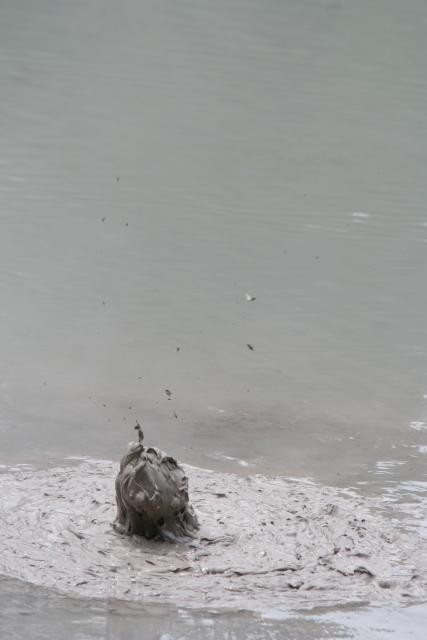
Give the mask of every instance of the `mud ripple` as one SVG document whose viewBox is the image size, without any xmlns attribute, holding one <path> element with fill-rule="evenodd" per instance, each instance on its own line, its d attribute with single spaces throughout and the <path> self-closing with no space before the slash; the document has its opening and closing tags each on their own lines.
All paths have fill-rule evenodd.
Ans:
<svg viewBox="0 0 427 640">
<path fill-rule="evenodd" d="M 385 517 L 376 506 L 352 492 L 317 485 L 306 481 L 256 476 L 242 477 L 186 467 L 190 483 L 190 496 L 202 526 L 192 542 L 167 543 L 120 536 L 110 527 L 115 516 L 114 481 L 118 466 L 108 461 L 87 460 L 77 465 L 40 471 L 26 467 L 0 470 L 0 573 L 5 575 L 72 595 L 130 600 L 170 602 L 178 606 L 242 607 L 255 609 L 263 607 L 310 607 L 314 605 L 332 605 L 348 602 L 421 601 L 427 598 L 427 541 L 412 530 L 406 530 L 391 517 Z"/>
</svg>

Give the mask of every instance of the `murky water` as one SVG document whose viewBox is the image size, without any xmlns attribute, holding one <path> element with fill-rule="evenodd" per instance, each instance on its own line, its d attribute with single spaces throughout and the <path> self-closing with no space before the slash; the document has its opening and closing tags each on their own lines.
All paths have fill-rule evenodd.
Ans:
<svg viewBox="0 0 427 640">
<path fill-rule="evenodd" d="M 219 471 L 312 478 L 319 483 L 356 488 L 362 496 L 382 496 L 384 504 L 401 503 L 402 524 L 425 535 L 427 424 L 427 338 L 425 280 L 427 269 L 427 137 L 426 5 L 423 1 L 341 0 L 178 2 L 17 1 L 0 8 L 0 385 L 0 464 L 31 464 L 41 469 L 64 463 L 64 457 L 83 455 L 118 460 L 136 418 L 143 422 L 148 440 L 184 461 Z M 146 638 L 213 637 L 320 637 L 328 632 L 331 637 L 352 637 L 354 626 L 379 639 L 385 635 L 382 613 L 362 610 L 310 619 L 292 614 L 287 620 L 234 611 L 173 614 L 172 609 L 142 611 L 125 604 L 66 598 L 8 580 L 1 580 L 1 628 L 15 638 L 32 622 L 36 637 L 57 637 L 59 619 L 63 638 L 138 637 L 132 624 L 145 624 Z M 421 639 L 421 605 L 408 618 L 406 609 L 383 610 L 393 630 Z"/>
</svg>

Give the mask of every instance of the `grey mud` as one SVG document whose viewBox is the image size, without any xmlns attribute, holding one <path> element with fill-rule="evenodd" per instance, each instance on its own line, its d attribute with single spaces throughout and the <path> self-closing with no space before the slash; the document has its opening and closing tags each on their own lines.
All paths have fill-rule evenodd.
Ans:
<svg viewBox="0 0 427 640">
<path fill-rule="evenodd" d="M 382 513 L 380 500 L 363 498 L 352 491 L 320 486 L 309 481 L 254 476 L 242 477 L 185 466 L 189 482 L 190 497 L 201 528 L 192 528 L 193 537 L 184 541 L 148 540 L 140 536 L 119 534 L 112 525 L 115 518 L 114 481 L 119 468 L 112 462 L 87 459 L 77 464 L 41 471 L 27 467 L 3 468 L 0 473 L 0 574 L 81 597 L 115 598 L 127 601 L 162 602 L 191 607 L 238 607 L 255 610 L 263 607 L 308 608 L 346 603 L 410 603 L 424 601 L 427 596 L 427 543 L 415 530 L 407 529 L 392 515 Z M 149 456 L 160 456 L 155 449 Z"/>
</svg>

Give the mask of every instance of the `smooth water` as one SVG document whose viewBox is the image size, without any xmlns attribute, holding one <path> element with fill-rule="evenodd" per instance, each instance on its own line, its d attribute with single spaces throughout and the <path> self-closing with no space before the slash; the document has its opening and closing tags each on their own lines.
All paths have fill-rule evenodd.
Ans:
<svg viewBox="0 0 427 640">
<path fill-rule="evenodd" d="M 143 423 L 147 440 L 190 463 L 219 470 L 300 476 L 382 495 L 402 487 L 426 487 L 427 416 L 427 337 L 425 281 L 427 270 L 427 113 L 427 8 L 423 0 L 358 0 L 137 1 L 14 1 L 0 7 L 0 464 L 30 463 L 42 468 L 79 454 L 117 460 L 137 418 Z M 11 603 L 1 622 L 11 637 L 23 637 L 15 618 L 26 610 L 27 624 L 41 613 L 49 622 L 43 637 L 54 638 L 57 607 L 63 610 L 63 637 L 97 638 L 105 621 L 105 603 L 94 605 L 18 588 L 0 582 Z M 249 637 L 247 629 L 265 629 L 242 614 L 229 614 L 232 618 L 216 618 L 214 638 Z M 128 616 L 109 617 L 108 638 L 122 638 Z M 292 630 L 295 637 L 312 637 L 301 619 Z M 171 628 L 161 633 L 193 638 L 187 627 Z M 200 631 L 204 613 L 192 625 Z M 313 639 L 324 633 L 315 624 Z"/>
</svg>

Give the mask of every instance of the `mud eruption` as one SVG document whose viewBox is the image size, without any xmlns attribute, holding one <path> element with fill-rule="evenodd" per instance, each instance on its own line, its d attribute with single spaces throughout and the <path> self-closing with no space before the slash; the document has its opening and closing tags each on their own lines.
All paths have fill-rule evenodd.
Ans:
<svg viewBox="0 0 427 640">
<path fill-rule="evenodd" d="M 117 515 L 113 526 L 119 533 L 139 535 L 149 539 L 159 536 L 164 539 L 174 539 L 192 536 L 199 527 L 197 518 L 188 498 L 188 481 L 184 471 L 178 464 L 176 460 L 156 448 L 144 448 L 142 432 L 137 424 L 139 442 L 131 443 L 121 461 L 115 485 L 116 491 Z"/>
<path fill-rule="evenodd" d="M 149 604 L 161 601 L 179 607 L 284 610 L 363 603 L 381 604 L 425 602 L 427 595 L 427 538 L 424 523 L 427 503 L 423 494 L 412 490 L 405 496 L 398 487 L 380 496 L 364 497 L 354 490 L 323 486 L 308 480 L 256 475 L 241 476 L 184 466 L 191 487 L 191 501 L 200 517 L 201 525 L 193 538 L 175 542 L 118 534 L 111 526 L 117 511 L 113 489 L 119 466 L 109 461 L 67 459 L 63 467 L 37 469 L 28 465 L 0 468 L 0 575 L 39 585 L 81 598 L 101 598 Z M 170 464 L 176 478 L 181 478 L 186 492 L 185 476 L 176 464 L 156 450 L 146 449 L 148 477 L 160 481 L 163 466 Z M 129 489 L 137 485 L 139 473 L 134 470 L 142 459 L 142 448 L 134 443 L 125 457 L 118 479 L 128 476 Z M 119 512 L 118 527 L 125 531 L 132 527 L 131 512 L 124 503 Z M 172 521 L 159 528 L 161 532 L 181 530 L 180 519 L 174 515 Z M 153 504 L 163 504 L 157 496 Z"/>
</svg>

